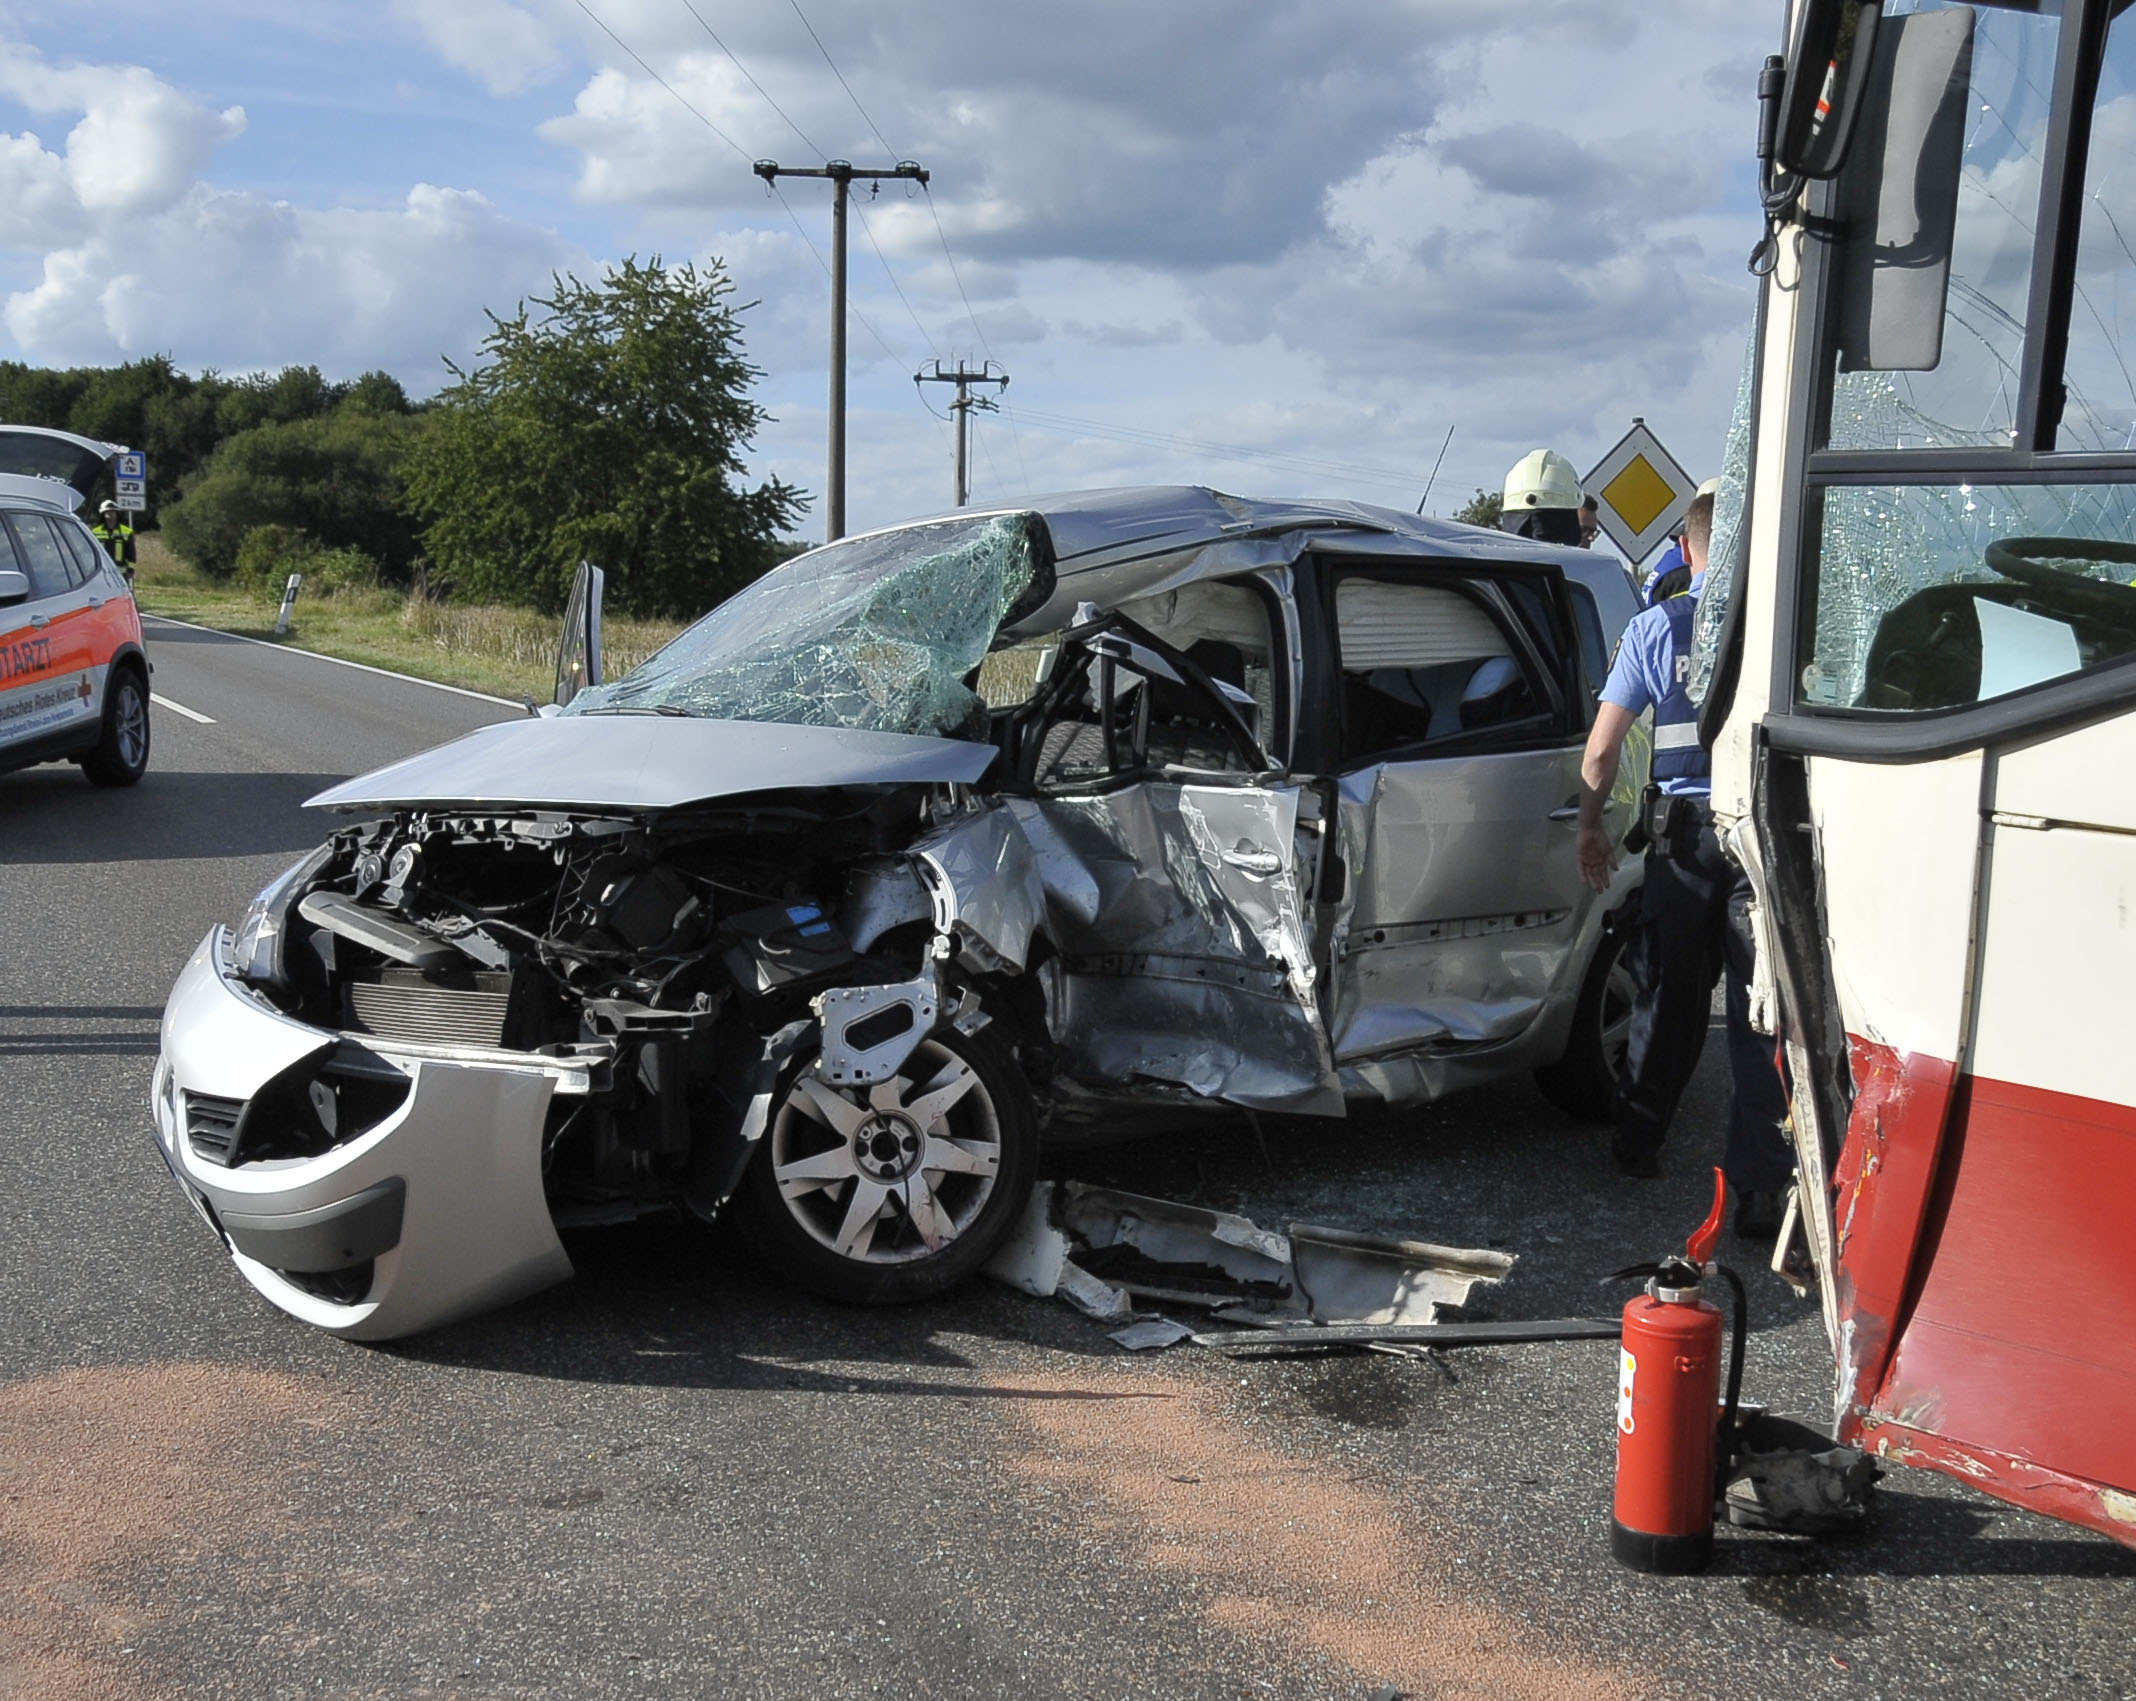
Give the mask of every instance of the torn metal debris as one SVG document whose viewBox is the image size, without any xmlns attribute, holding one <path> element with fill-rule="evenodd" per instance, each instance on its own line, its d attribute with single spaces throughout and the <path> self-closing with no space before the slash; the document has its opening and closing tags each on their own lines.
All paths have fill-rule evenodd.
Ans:
<svg viewBox="0 0 2136 1701">
<path fill-rule="evenodd" d="M 1441 1310 L 1460 1307 L 1477 1284 L 1500 1282 L 1515 1264 L 1514 1255 L 1293 1223 L 1286 1232 L 1271 1231 L 1235 1214 L 1070 1182 L 1038 1185 L 1020 1226 L 986 1269 L 998 1279 L 1038 1297 L 1060 1297 L 1103 1322 L 1130 1318 L 1137 1299 L 1204 1308 L 1218 1318 L 1278 1334 L 1311 1336 L 1327 1325 L 1345 1325 L 1397 1338 L 1403 1330 L 1436 1324 Z"/>
<path fill-rule="evenodd" d="M 1603 1317 L 1529 1320 L 1420 1323 L 1342 1323 L 1297 1325 L 1225 1331 L 1203 1331 L 1192 1334 L 1196 1344 L 1233 1353 L 1355 1346 L 1408 1346 L 1424 1348 L 1523 1344 L 1536 1342 L 1617 1339 L 1621 1333 L 1620 1321 Z"/>
</svg>

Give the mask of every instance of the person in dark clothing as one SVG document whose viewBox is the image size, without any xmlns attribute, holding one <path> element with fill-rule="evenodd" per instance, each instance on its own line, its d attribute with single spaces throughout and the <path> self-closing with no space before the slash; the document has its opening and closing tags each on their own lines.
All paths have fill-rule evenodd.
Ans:
<svg viewBox="0 0 2136 1701">
<path fill-rule="evenodd" d="M 1724 1169 L 1737 1197 L 1736 1230 L 1746 1238 L 1769 1240 L 1779 1227 L 1782 1194 L 1792 1174 L 1793 1156 L 1782 1130 L 1787 1108 L 1770 1041 L 1750 1028 L 1748 992 L 1754 954 L 1747 926 L 1748 879 L 1720 847 L 1710 812 L 1710 757 L 1698 740 L 1697 711 L 1686 692 L 1693 622 L 1711 536 L 1713 496 L 1696 497 L 1686 519 L 1685 553 L 1693 574 L 1688 591 L 1642 611 L 1626 629 L 1602 696 L 1583 761 L 1577 854 L 1582 876 L 1596 891 L 1606 890 L 1618 856 L 1601 815 L 1616 779 L 1625 735 L 1645 709 L 1654 709 L 1654 785 L 1647 800 L 1650 839 L 1632 964 L 1637 984 L 1613 1153 L 1620 1171 L 1645 1178 L 1659 1174 L 1659 1150 L 1705 1042 L 1713 986 L 1725 974 L 1727 1027 L 1733 1087 Z"/>
</svg>

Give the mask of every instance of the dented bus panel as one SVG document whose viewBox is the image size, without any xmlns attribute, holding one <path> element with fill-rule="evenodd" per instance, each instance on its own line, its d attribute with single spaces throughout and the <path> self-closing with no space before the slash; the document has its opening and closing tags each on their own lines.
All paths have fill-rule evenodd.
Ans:
<svg viewBox="0 0 2136 1701">
<path fill-rule="evenodd" d="M 1759 992 L 1781 1041 L 1792 1097 L 1800 1211 L 1832 1341 L 1837 1435 L 2136 1546 L 2136 976 L 2136 586 L 2136 430 L 2113 319 L 2078 307 L 2136 293 L 2136 266 L 2113 234 L 2131 216 L 2136 150 L 2102 114 L 2136 100 L 2136 15 L 2092 0 L 2047 11 L 1931 4 L 1884 7 L 1853 145 L 1836 176 L 1785 195 L 1717 504 L 1713 575 L 1701 607 L 1694 684 L 1715 758 L 1715 805 L 1758 896 Z M 2019 63 L 2059 65 L 2052 80 L 2020 75 Z"/>
</svg>

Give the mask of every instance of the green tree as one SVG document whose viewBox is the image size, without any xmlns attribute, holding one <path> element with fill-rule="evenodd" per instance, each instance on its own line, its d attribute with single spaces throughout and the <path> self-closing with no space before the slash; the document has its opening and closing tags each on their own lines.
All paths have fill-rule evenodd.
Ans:
<svg viewBox="0 0 2136 1701">
<path fill-rule="evenodd" d="M 743 358 L 738 315 L 722 265 L 665 267 L 656 255 L 642 265 L 632 257 L 595 284 L 557 275 L 553 293 L 505 318 L 493 314 L 481 358 L 470 370 L 456 367 L 407 463 L 408 486 L 435 572 L 453 592 L 472 598 L 560 609 L 577 563 L 588 559 L 605 569 L 614 605 L 635 614 L 691 616 L 758 576 L 779 558 L 776 537 L 806 506 L 802 492 L 776 479 L 745 489 L 742 455 L 766 415 L 745 393 L 759 373 Z"/>
<path fill-rule="evenodd" d="M 422 417 L 345 409 L 323 417 L 260 425 L 226 440 L 163 517 L 172 548 L 197 568 L 221 578 L 235 571 L 245 536 L 262 525 L 296 528 L 323 549 L 355 549 L 376 563 L 388 581 L 405 581 L 417 551 L 416 528 L 406 503 L 402 469 L 410 446 L 423 430 Z"/>
<path fill-rule="evenodd" d="M 338 406 L 341 410 L 381 414 L 406 414 L 415 411 L 400 381 L 391 374 L 382 370 L 372 370 L 340 388 L 342 392 Z"/>
<path fill-rule="evenodd" d="M 1453 514 L 1452 518 L 1459 522 L 1496 529 L 1502 518 L 1503 498 L 1501 493 L 1478 488 L 1471 499 Z"/>
<path fill-rule="evenodd" d="M 229 383 L 218 401 L 218 422 L 226 437 L 270 423 L 287 424 L 321 417 L 335 409 L 347 387 L 328 384 L 316 366 L 291 366 L 273 374 L 259 373 Z"/>
</svg>

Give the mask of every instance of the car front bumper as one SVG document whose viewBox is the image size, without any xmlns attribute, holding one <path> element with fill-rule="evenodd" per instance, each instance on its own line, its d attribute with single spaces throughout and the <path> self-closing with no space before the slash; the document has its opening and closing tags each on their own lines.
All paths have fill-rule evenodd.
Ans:
<svg viewBox="0 0 2136 1701">
<path fill-rule="evenodd" d="M 509 1303 L 569 1277 L 572 1268 L 554 1227 L 542 1186 L 542 1146 L 552 1098 L 587 1094 L 600 1061 L 395 1042 L 313 1028 L 274 1009 L 231 974 L 226 930 L 217 927 L 204 940 L 179 976 L 165 1012 L 151 1098 L 157 1148 L 197 1212 L 215 1229 L 242 1275 L 273 1303 L 300 1319 L 350 1339 L 380 1340 L 409 1335 Z M 400 1097 L 396 1108 L 318 1156 L 216 1162 L 222 1130 L 279 1114 L 315 1081 L 340 1082 L 348 1070 L 361 1071 L 376 1102 Z"/>
</svg>

